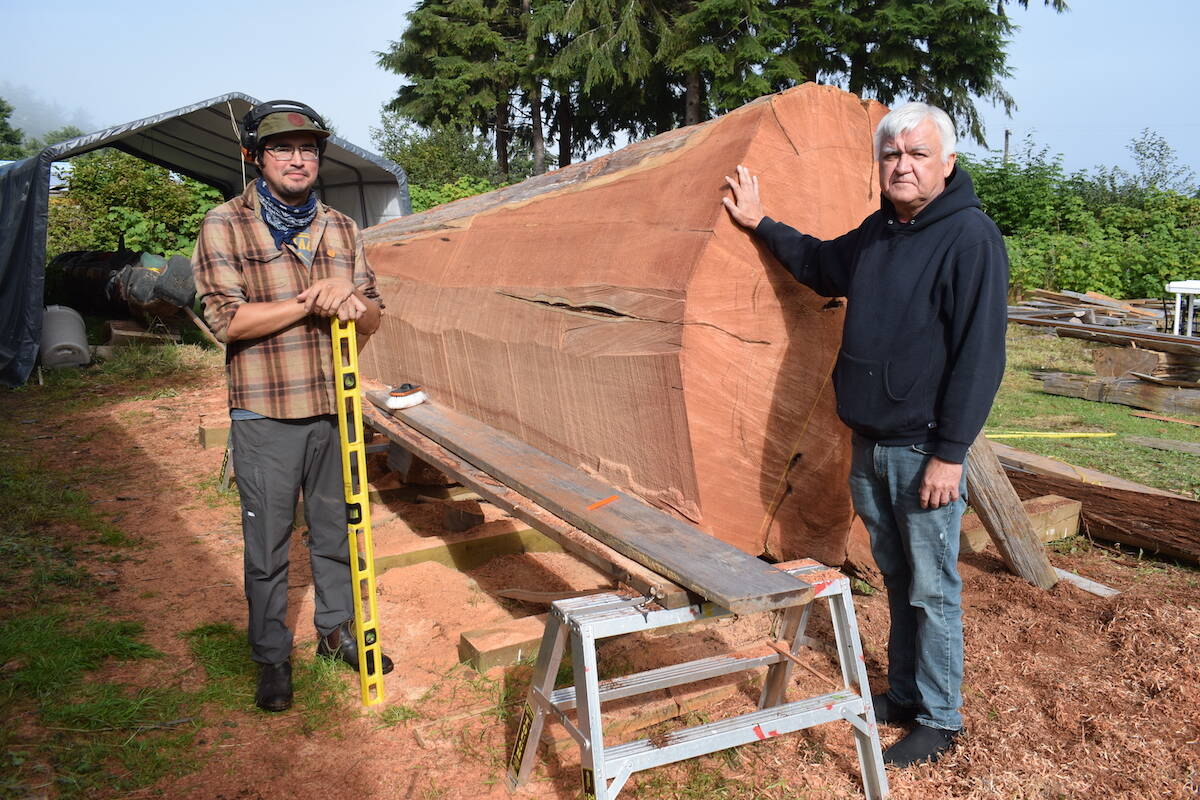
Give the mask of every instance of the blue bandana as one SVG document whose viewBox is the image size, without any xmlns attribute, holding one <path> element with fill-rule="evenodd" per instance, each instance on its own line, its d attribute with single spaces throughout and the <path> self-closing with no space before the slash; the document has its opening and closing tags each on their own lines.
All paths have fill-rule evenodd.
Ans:
<svg viewBox="0 0 1200 800">
<path fill-rule="evenodd" d="M 257 187 L 263 219 L 272 235 L 277 248 L 282 249 L 284 245 L 291 243 L 295 235 L 308 228 L 315 217 L 317 206 L 316 192 L 311 192 L 306 202 L 297 206 L 288 205 L 279 200 L 271 193 L 264 180 L 260 177 L 257 181 Z"/>
</svg>

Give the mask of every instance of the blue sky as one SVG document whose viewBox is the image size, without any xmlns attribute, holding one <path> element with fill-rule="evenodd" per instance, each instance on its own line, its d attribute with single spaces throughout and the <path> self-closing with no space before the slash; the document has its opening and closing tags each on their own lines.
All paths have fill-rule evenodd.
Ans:
<svg viewBox="0 0 1200 800">
<path fill-rule="evenodd" d="M 399 78 L 376 67 L 374 53 L 402 34 L 412 2 L 344 0 L 338 3 L 292 0 L 269 5 L 225 0 L 183 4 L 126 0 L 104 2 L 0 0 L 0 14 L 7 36 L 0 54 L 0 97 L 31 96 L 65 122 L 82 121 L 89 130 L 128 121 L 232 91 L 240 91 L 262 99 L 287 98 L 305 101 L 331 118 L 341 136 L 370 148 L 369 128 L 379 122 L 379 107 L 394 94 Z M 1198 75 L 1196 33 L 1200 26 L 1200 2 L 1189 0 L 1074 0 L 1071 12 L 1058 16 L 1032 0 L 1027 11 L 1011 3 L 1011 18 L 1021 26 L 1009 48 L 1013 76 L 1005 84 L 1020 106 L 1011 119 L 983 105 L 990 147 L 999 151 L 1006 128 L 1011 130 L 1014 150 L 1027 134 L 1062 157 L 1069 171 L 1104 164 L 1133 168 L 1125 145 L 1145 127 L 1165 136 L 1185 164 L 1200 174 L 1200 103 L 1179 91 Z M 965 141 L 960 149 L 979 154 L 981 147 Z M 265 8 L 280 9 L 278 20 L 263 12 Z"/>
</svg>

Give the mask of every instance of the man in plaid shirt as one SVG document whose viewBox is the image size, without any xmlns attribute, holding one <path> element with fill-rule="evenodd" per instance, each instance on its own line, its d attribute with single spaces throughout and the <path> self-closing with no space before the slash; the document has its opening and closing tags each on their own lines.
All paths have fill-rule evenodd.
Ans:
<svg viewBox="0 0 1200 800">
<path fill-rule="evenodd" d="M 354 221 L 320 202 L 313 191 L 329 131 L 321 117 L 308 107 L 288 100 L 257 105 L 243 120 L 243 157 L 257 167 L 260 176 L 239 196 L 210 211 L 202 224 L 192 264 L 206 320 L 219 339 L 226 342 L 232 457 L 242 508 L 245 583 L 252 657 L 260 666 L 255 704 L 267 711 L 285 711 L 292 703 L 291 665 L 292 633 L 286 624 L 289 544 L 296 501 L 303 488 L 316 607 L 314 622 L 320 637 L 317 652 L 358 667 L 357 647 L 351 626 L 354 609 L 331 347 L 331 317 L 355 321 L 360 345 L 379 327 L 382 304 Z M 391 659 L 382 656 L 382 672 L 392 671 Z"/>
</svg>

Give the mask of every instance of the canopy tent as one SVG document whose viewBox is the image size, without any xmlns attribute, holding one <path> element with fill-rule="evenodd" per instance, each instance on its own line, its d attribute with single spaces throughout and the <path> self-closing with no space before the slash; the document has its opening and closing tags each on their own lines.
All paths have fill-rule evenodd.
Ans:
<svg viewBox="0 0 1200 800">
<path fill-rule="evenodd" d="M 0 384 L 15 386 L 25 382 L 36 360 L 42 320 L 45 252 L 51 163 L 105 147 L 112 147 L 217 188 L 227 199 L 241 193 L 246 181 L 256 175 L 252 166 L 243 164 L 236 124 L 259 100 L 240 93 L 229 94 L 69 140 L 43 149 L 38 155 L 0 167 Z M 321 199 L 367 228 L 411 212 L 406 176 L 401 167 L 336 136 L 329 137 L 316 188 Z"/>
</svg>

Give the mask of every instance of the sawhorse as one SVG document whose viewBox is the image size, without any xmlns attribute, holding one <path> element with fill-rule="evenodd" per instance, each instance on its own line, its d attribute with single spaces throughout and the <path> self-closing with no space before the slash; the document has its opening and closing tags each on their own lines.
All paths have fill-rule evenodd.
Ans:
<svg viewBox="0 0 1200 800">
<path fill-rule="evenodd" d="M 557 601 L 552 605 L 509 764 L 508 785 L 511 790 L 523 785 L 531 775 L 547 714 L 554 714 L 580 746 L 584 797 L 588 800 L 613 800 L 634 772 L 808 728 L 822 723 L 841 720 L 852 725 L 866 797 L 881 800 L 889 793 L 848 578 L 812 560 L 787 563 L 787 571 L 814 586 L 814 598 L 828 600 L 843 687 L 830 693 L 792 702 L 784 702 L 794 663 L 782 653 L 746 658 L 719 656 L 600 681 L 595 642 L 613 636 L 728 615 L 728 611 L 707 602 L 676 609 L 649 609 L 647 600 L 610 593 Z M 600 709 L 604 702 L 765 666 L 767 673 L 757 711 L 669 733 L 664 742 L 644 739 L 606 748 Z M 774 630 L 793 655 L 812 642 L 805 634 L 813 602 L 778 611 Z M 554 690 L 554 683 L 569 635 L 575 686 Z M 577 724 L 565 713 L 576 708 Z"/>
</svg>

